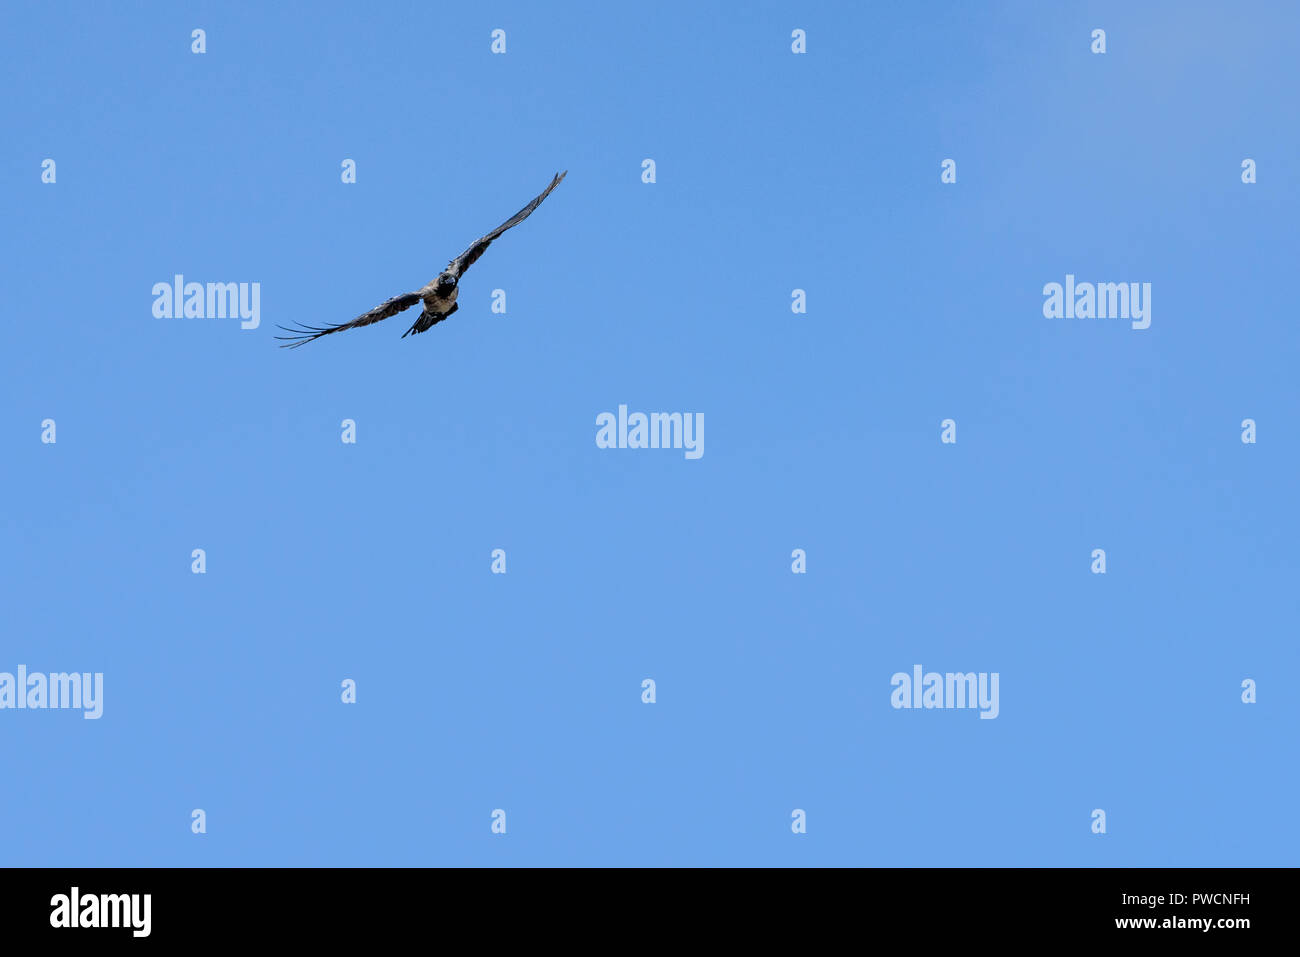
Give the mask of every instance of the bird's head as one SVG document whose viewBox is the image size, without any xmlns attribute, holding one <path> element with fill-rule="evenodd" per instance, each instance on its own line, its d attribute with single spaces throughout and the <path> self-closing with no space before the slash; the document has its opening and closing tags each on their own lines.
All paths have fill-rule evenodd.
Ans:
<svg viewBox="0 0 1300 957">
<path fill-rule="evenodd" d="M 439 276 L 437 281 L 436 292 L 441 298 L 449 295 L 456 286 L 456 278 L 444 274 Z"/>
</svg>

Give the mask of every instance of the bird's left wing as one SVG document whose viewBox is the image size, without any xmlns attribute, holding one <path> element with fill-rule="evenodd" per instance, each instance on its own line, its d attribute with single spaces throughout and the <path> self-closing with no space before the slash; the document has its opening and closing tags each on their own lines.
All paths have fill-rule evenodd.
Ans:
<svg viewBox="0 0 1300 957">
<path fill-rule="evenodd" d="M 546 189 L 512 217 L 490 232 L 474 242 L 467 250 L 449 263 L 445 272 L 458 279 L 463 272 L 479 258 L 492 242 L 507 230 L 519 224 L 531 214 L 563 179 L 567 175 L 567 171 L 557 173 Z"/>
<path fill-rule="evenodd" d="M 382 320 L 405 310 L 422 300 L 419 294 L 414 292 L 393 297 L 351 321 L 333 326 L 317 327 L 300 324 L 297 328 L 279 327 L 292 335 L 274 338 L 285 341 L 281 348 L 295 348 L 328 334 L 349 329 L 362 327 Z"/>
</svg>

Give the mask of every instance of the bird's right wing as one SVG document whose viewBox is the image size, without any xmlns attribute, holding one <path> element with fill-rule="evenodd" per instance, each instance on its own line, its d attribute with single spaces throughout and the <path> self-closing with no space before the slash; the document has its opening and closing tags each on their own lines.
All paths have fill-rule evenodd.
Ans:
<svg viewBox="0 0 1300 957">
<path fill-rule="evenodd" d="M 458 257 L 450 262 L 444 272 L 459 280 L 462 273 L 479 258 L 492 242 L 507 230 L 519 224 L 531 214 L 563 179 L 567 175 L 567 171 L 557 173 L 545 190 L 509 219 L 493 230 L 476 241 Z"/>
<path fill-rule="evenodd" d="M 417 293 L 407 293 L 390 299 L 349 322 L 331 326 L 316 327 L 299 324 L 297 328 L 279 327 L 292 335 L 274 337 L 285 341 L 281 348 L 295 348 L 328 334 L 349 329 L 362 327 L 382 320 L 403 311 L 420 302 L 422 297 Z"/>
</svg>

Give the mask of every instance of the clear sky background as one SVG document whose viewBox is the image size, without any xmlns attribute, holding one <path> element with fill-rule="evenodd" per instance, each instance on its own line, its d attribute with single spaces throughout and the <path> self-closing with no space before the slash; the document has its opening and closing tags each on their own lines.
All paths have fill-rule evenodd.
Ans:
<svg viewBox="0 0 1300 957">
<path fill-rule="evenodd" d="M 44 4 L 5 8 L 0 168 L 6 343 L 0 354 L 3 509 L 0 670 L 104 672 L 104 713 L 0 711 L 0 861 L 26 865 L 1296 865 L 1299 458 L 1296 297 L 1300 13 L 1290 3 L 919 4 Z M 530 199 L 562 168 L 569 176 L 528 221 L 498 241 L 463 278 L 459 313 L 427 334 L 400 340 L 416 311 L 290 351 L 275 348 L 275 323 L 340 323 L 435 276 L 447 261 Z M 924 669 L 1000 673 L 1000 716 L 891 708 L 891 675 Z M 1065 278 L 1152 283 L 1152 323 L 1044 319 L 1042 286 Z M 705 455 L 596 448 L 596 415 L 629 409 L 704 413 Z M 194 281 L 261 283 L 261 322 L 154 318 L 151 287 L 179 273 Z M 508 574 L 490 574 L 492 549 L 506 549 Z M 790 52 L 792 29 L 807 30 L 808 54 Z M 942 419 L 957 420 L 958 443 L 940 443 Z M 507 30 L 507 54 L 490 53 L 492 29 Z M 1090 573 L 1092 549 L 1107 550 L 1107 574 Z M 792 289 L 807 290 L 807 315 L 791 313 Z M 1090 53 L 1092 29 L 1106 29 L 1107 54 Z M 807 574 L 791 574 L 792 549 L 807 550 Z M 494 288 L 507 290 L 507 315 L 490 313 Z M 340 703 L 342 679 L 357 681 L 357 704 Z M 206 549 L 207 574 L 191 574 L 192 549 Z M 940 184 L 943 159 L 957 161 L 957 184 Z M 1245 157 L 1258 162 L 1258 184 L 1240 182 Z M 1091 833 L 1092 809 L 1106 810 L 1108 834 Z M 191 834 L 192 809 L 206 810 L 207 834 Z M 340 183 L 343 159 L 357 161 L 357 184 Z M 495 808 L 507 811 L 507 835 L 490 833 Z M 206 30 L 207 53 L 191 54 L 192 29 Z M 40 442 L 43 419 L 57 421 L 57 444 Z M 1258 704 L 1241 703 L 1245 678 L 1258 682 Z"/>
</svg>

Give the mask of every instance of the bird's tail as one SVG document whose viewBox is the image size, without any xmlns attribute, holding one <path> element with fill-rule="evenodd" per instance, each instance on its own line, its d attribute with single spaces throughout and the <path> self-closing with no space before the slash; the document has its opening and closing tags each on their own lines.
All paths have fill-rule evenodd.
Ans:
<svg viewBox="0 0 1300 957">
<path fill-rule="evenodd" d="M 418 334 L 426 331 L 434 325 L 446 319 L 458 310 L 458 303 L 453 303 L 450 309 L 445 313 L 440 314 L 431 312 L 426 309 L 403 335 L 401 339 L 411 334 Z"/>
</svg>

